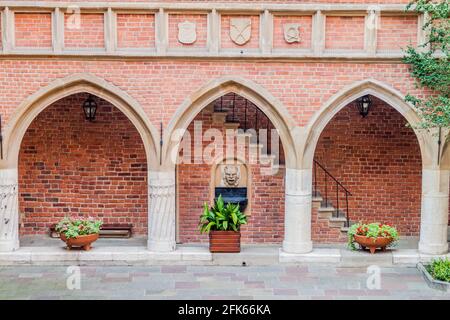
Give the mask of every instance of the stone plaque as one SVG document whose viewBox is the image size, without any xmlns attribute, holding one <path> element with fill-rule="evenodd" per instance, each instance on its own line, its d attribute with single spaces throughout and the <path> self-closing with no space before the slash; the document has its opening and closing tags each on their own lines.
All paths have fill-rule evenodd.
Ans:
<svg viewBox="0 0 450 320">
<path fill-rule="evenodd" d="M 296 23 L 289 23 L 283 25 L 284 33 L 284 37 L 286 42 L 289 43 L 301 42 L 300 33 L 300 24 Z"/>
<path fill-rule="evenodd" d="M 186 22 L 179 23 L 178 26 L 178 41 L 183 44 L 191 44 L 195 42 L 196 40 L 196 23 L 192 22 L 184 21 Z"/>
<path fill-rule="evenodd" d="M 231 18 L 230 21 L 230 37 L 233 42 L 239 45 L 243 45 L 249 41 L 251 36 L 251 19 L 249 18 Z"/>
</svg>

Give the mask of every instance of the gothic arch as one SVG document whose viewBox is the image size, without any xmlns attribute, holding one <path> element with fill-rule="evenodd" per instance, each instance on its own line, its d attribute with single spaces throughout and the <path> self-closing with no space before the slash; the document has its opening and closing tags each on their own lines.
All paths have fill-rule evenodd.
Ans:
<svg viewBox="0 0 450 320">
<path fill-rule="evenodd" d="M 305 129 L 306 135 L 301 159 L 302 169 L 312 168 L 314 153 L 320 136 L 322 132 L 331 119 L 341 110 L 351 102 L 365 95 L 372 95 L 382 100 L 387 103 L 396 110 L 412 125 L 416 124 L 420 119 L 413 109 L 405 100 L 403 95 L 393 88 L 379 81 L 372 79 L 368 79 L 354 83 L 344 88 L 331 97 L 309 122 Z M 426 132 L 422 131 L 414 130 L 420 146 L 423 166 L 433 161 L 432 152 L 429 141 L 430 137 Z"/>
<path fill-rule="evenodd" d="M 163 165 L 168 166 L 171 170 L 175 165 L 175 161 L 182 135 L 192 121 L 199 112 L 219 97 L 232 92 L 237 94 L 249 100 L 265 113 L 278 131 L 285 151 L 286 161 L 287 168 L 295 168 L 297 163 L 297 153 L 294 141 L 294 135 L 296 131 L 296 126 L 294 120 L 282 103 L 261 86 L 249 80 L 234 76 L 227 76 L 213 80 L 195 92 L 182 103 L 173 116 L 164 135 L 165 144 L 163 148 Z"/>
<path fill-rule="evenodd" d="M 22 103 L 9 121 L 5 131 L 5 157 L 4 166 L 8 168 L 17 168 L 19 151 L 22 139 L 27 129 L 31 123 L 40 112 L 53 103 L 63 98 L 73 94 L 85 92 L 92 94 L 109 102 L 120 110 L 133 124 L 139 133 L 144 144 L 147 160 L 149 170 L 156 170 L 158 163 L 158 153 L 155 142 L 158 137 L 158 133 L 149 120 L 139 103 L 122 90 L 110 83 L 100 78 L 88 73 L 80 73 L 56 80 L 33 94 Z"/>
</svg>

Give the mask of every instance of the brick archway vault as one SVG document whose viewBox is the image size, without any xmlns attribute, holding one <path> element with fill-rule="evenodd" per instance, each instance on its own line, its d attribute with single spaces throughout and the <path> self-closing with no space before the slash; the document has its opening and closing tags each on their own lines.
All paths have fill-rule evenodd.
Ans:
<svg viewBox="0 0 450 320">
<path fill-rule="evenodd" d="M 4 217 L 0 223 L 0 251 L 11 251 L 19 248 L 19 234 L 18 229 L 19 225 L 18 202 L 18 161 L 21 142 L 29 126 L 39 113 L 56 101 L 68 96 L 79 93 L 87 93 L 92 94 L 109 102 L 121 111 L 131 122 L 139 133 L 144 145 L 149 173 L 158 170 L 158 151 L 155 143 L 159 138 L 157 131 L 150 122 L 144 111 L 138 103 L 126 93 L 112 84 L 100 78 L 88 73 L 80 73 L 56 80 L 32 95 L 22 103 L 9 121 L 5 129 L 4 150 L 4 158 L 0 163 L 0 178 L 3 195 L 0 216 Z"/>
</svg>

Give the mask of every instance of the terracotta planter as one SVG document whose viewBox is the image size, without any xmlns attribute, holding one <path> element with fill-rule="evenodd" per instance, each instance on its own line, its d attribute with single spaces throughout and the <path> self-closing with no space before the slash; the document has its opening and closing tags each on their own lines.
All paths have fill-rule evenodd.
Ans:
<svg viewBox="0 0 450 320">
<path fill-rule="evenodd" d="M 393 240 L 391 237 L 380 237 L 374 238 L 358 235 L 354 235 L 354 238 L 357 243 L 364 249 L 369 248 L 370 252 L 374 255 L 376 248 L 381 248 L 383 252 L 384 251 L 386 250 L 386 246 L 390 244 Z"/>
<path fill-rule="evenodd" d="M 215 253 L 236 253 L 240 252 L 240 236 L 241 238 L 240 232 L 230 231 L 210 231 L 209 235 L 210 245 L 210 252 Z"/>
<path fill-rule="evenodd" d="M 66 242 L 67 248 L 69 250 L 73 248 L 71 247 L 81 247 L 83 250 L 88 251 L 91 249 L 91 244 L 96 241 L 99 237 L 99 234 L 94 234 L 78 236 L 79 237 L 67 239 L 65 235 L 61 233 L 60 237 L 62 241 Z"/>
</svg>

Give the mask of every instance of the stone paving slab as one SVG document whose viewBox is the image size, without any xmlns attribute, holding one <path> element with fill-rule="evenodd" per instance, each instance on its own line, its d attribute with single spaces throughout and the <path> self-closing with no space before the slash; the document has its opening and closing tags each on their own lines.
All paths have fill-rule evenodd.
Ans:
<svg viewBox="0 0 450 320">
<path fill-rule="evenodd" d="M 114 266 L 80 267 L 81 277 L 81 290 L 69 290 L 65 284 L 69 275 L 65 266 L 17 266 L 0 268 L 0 299 L 132 299 L 230 299 L 234 300 L 245 299 L 301 299 L 310 300 L 331 299 L 335 300 L 410 299 L 450 299 L 450 294 L 429 288 L 417 268 L 401 267 L 380 267 L 380 288 L 371 290 L 367 285 L 369 274 L 366 268 L 355 268 L 315 265 L 302 266 L 294 265 L 275 265 L 271 266 L 249 266 L 245 267 L 231 266 L 226 267 L 220 266 Z"/>
</svg>

